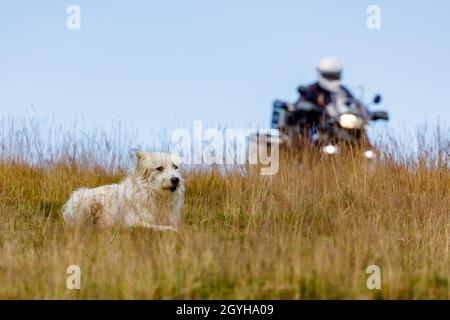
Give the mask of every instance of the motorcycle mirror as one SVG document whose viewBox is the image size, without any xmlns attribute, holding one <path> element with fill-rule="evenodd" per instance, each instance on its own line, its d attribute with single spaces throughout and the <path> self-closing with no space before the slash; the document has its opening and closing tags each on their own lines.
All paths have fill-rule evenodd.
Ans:
<svg viewBox="0 0 450 320">
<path fill-rule="evenodd" d="M 383 120 L 387 121 L 389 120 L 389 116 L 387 112 L 383 111 L 375 111 L 370 113 L 370 120 L 375 121 L 379 120 Z"/>
<path fill-rule="evenodd" d="M 373 99 L 373 103 L 376 104 L 380 103 L 382 99 L 382 96 L 380 94 L 376 94 Z"/>
<path fill-rule="evenodd" d="M 305 95 L 307 91 L 307 88 L 304 86 L 299 86 L 297 89 L 298 93 L 301 95 Z"/>
<path fill-rule="evenodd" d="M 273 108 L 276 109 L 282 109 L 287 110 L 287 103 L 283 101 L 279 100 L 275 100 L 273 103 Z"/>
</svg>

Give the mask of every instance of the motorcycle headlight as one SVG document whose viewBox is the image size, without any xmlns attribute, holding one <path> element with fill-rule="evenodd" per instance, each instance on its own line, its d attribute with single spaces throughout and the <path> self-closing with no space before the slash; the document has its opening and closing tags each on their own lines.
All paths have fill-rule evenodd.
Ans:
<svg viewBox="0 0 450 320">
<path fill-rule="evenodd" d="M 349 129 L 357 129 L 361 127 L 362 122 L 360 118 L 353 114 L 341 114 L 339 118 L 339 123 L 342 128 Z"/>
<path fill-rule="evenodd" d="M 323 152 L 327 154 L 332 155 L 338 153 L 339 150 L 338 147 L 332 145 L 328 145 L 324 147 L 323 148 Z"/>
<path fill-rule="evenodd" d="M 375 159 L 376 157 L 376 153 L 372 150 L 368 150 L 364 152 L 364 156 L 368 159 Z"/>
</svg>

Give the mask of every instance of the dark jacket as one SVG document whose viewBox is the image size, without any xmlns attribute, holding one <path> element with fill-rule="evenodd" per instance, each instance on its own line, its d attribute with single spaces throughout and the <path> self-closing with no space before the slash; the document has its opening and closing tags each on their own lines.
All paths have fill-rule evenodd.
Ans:
<svg viewBox="0 0 450 320">
<path fill-rule="evenodd" d="M 299 98 L 298 102 L 307 101 L 319 106 L 323 107 L 331 102 L 331 93 L 323 88 L 316 82 L 310 85 L 306 88 L 306 92 Z M 353 98 L 353 97 L 349 90 L 343 86 L 341 86 L 341 90 L 346 94 L 348 98 Z"/>
</svg>

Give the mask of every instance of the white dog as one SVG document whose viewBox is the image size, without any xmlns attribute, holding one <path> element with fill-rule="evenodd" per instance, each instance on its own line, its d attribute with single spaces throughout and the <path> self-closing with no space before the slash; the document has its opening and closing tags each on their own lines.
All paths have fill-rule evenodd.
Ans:
<svg viewBox="0 0 450 320">
<path fill-rule="evenodd" d="M 116 224 L 127 226 L 137 226 L 150 228 L 158 230 L 166 230 L 177 231 L 180 225 L 181 217 L 181 209 L 183 204 L 184 190 L 183 180 L 178 169 L 179 164 L 178 157 L 163 153 L 147 153 L 137 150 L 135 167 L 131 172 L 121 183 L 103 186 L 92 189 L 80 189 L 74 192 L 63 208 L 63 219 L 67 225 L 72 226 L 91 224 L 98 226 L 108 226 Z"/>
</svg>

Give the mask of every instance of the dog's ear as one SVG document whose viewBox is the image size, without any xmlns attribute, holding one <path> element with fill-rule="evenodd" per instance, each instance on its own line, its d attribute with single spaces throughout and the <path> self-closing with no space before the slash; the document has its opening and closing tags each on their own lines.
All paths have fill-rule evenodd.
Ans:
<svg viewBox="0 0 450 320">
<path fill-rule="evenodd" d="M 143 151 L 137 150 L 135 154 L 136 158 L 135 171 L 138 175 L 144 178 L 148 177 L 148 163 L 150 156 L 149 154 Z"/>
<path fill-rule="evenodd" d="M 173 163 L 177 166 L 180 166 L 182 163 L 182 161 L 180 157 L 176 154 L 171 154 L 171 159 Z"/>
<path fill-rule="evenodd" d="M 145 158 L 146 160 L 147 154 L 145 152 L 138 150 L 137 150 L 135 154 L 136 158 L 136 165 L 139 165 Z"/>
</svg>

